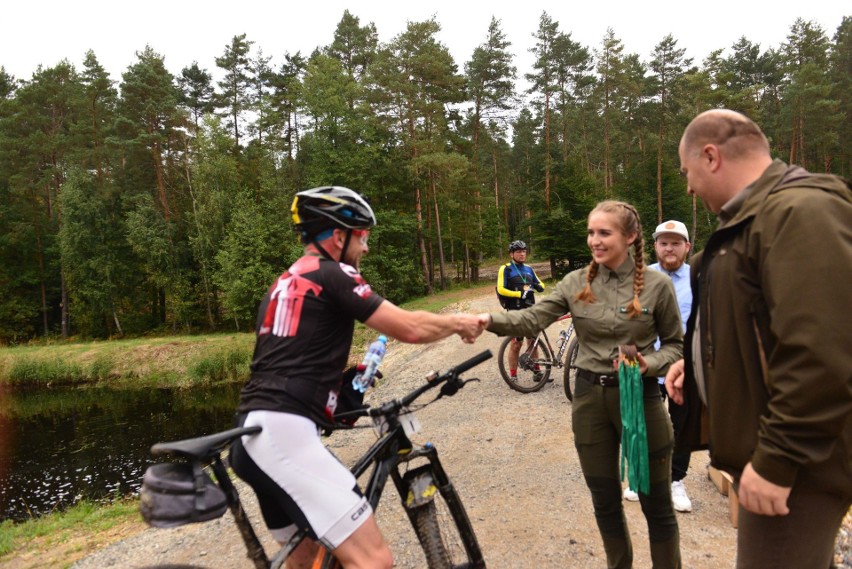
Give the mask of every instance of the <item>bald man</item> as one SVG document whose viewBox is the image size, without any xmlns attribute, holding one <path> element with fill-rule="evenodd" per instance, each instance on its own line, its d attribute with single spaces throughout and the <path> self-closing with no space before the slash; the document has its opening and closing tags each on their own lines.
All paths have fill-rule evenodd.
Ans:
<svg viewBox="0 0 852 569">
<path fill-rule="evenodd" d="M 814 174 L 771 158 L 768 142 L 760 128 L 744 115 L 728 110 L 711 110 L 697 116 L 687 127 L 680 142 L 679 155 L 688 193 L 699 197 L 720 222 L 701 253 L 692 258 L 693 305 L 685 340 L 685 359 L 673 365 L 666 377 L 667 392 L 677 402 L 684 401 L 691 411 L 678 445 L 688 444 L 693 450 L 710 446 L 712 465 L 733 475 L 740 503 L 738 535 L 737 568 L 830 568 L 836 534 L 852 500 L 852 334 L 849 312 L 852 307 L 852 190 L 847 182 L 834 176 Z M 702 403 L 706 405 L 706 421 L 701 421 Z"/>
</svg>

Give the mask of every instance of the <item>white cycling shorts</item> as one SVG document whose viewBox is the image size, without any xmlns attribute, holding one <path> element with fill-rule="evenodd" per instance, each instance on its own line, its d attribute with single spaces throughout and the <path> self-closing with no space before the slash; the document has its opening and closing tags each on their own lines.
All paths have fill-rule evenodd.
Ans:
<svg viewBox="0 0 852 569">
<path fill-rule="evenodd" d="M 262 432 L 241 437 L 246 452 L 259 468 L 274 481 L 295 504 L 309 524 L 319 542 L 329 549 L 335 549 L 371 516 L 372 509 L 358 489 L 354 475 L 323 445 L 316 424 L 308 418 L 293 414 L 261 410 L 248 412 L 243 426 L 262 426 Z M 297 530 L 296 524 L 292 523 L 280 528 L 269 527 L 273 537 L 280 543 L 286 542 Z M 258 496 L 262 508 L 282 508 L 282 501 L 273 496 Z M 301 516 L 288 515 L 291 520 Z"/>
</svg>

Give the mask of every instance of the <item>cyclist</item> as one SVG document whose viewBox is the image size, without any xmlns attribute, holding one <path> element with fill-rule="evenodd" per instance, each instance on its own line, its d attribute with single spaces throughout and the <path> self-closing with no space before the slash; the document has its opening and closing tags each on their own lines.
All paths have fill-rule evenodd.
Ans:
<svg viewBox="0 0 852 569">
<path fill-rule="evenodd" d="M 471 342 L 480 328 L 475 316 L 460 314 L 441 315 L 403 310 L 376 294 L 359 273 L 359 260 L 368 250 L 369 230 L 376 225 L 375 214 L 363 196 L 346 187 L 324 186 L 297 193 L 291 207 L 292 219 L 304 245 L 304 253 L 268 290 L 259 308 L 250 379 L 242 389 L 237 412 L 241 426 L 263 426 L 260 434 L 243 437 L 232 446 L 231 462 L 235 472 L 252 486 L 258 498 L 264 520 L 274 538 L 283 545 L 299 529 L 307 529 L 311 540 L 305 539 L 289 557 L 287 568 L 309 567 L 318 550 L 317 542 L 330 549 L 344 567 L 392 567 L 392 557 L 354 477 L 321 442 L 319 428 L 330 425 L 339 403 L 353 396 L 350 373 L 344 381 L 341 373 L 348 359 L 356 319 L 387 336 L 409 343 L 432 342 L 456 333 Z"/>
<path fill-rule="evenodd" d="M 501 305 L 508 310 L 520 310 L 535 304 L 534 291 L 543 292 L 544 287 L 532 268 L 525 264 L 528 251 L 526 243 L 520 240 L 514 240 L 509 246 L 510 262 L 500 267 L 497 279 L 497 292 L 500 298 Z M 519 355 L 523 339 L 522 337 L 515 337 L 509 347 L 508 363 L 511 379 L 516 379 Z M 543 375 L 537 363 L 534 368 L 534 380 L 540 382 Z M 538 358 L 538 348 L 532 354 L 533 358 Z M 528 343 L 532 343 L 533 339 L 529 338 Z"/>
</svg>

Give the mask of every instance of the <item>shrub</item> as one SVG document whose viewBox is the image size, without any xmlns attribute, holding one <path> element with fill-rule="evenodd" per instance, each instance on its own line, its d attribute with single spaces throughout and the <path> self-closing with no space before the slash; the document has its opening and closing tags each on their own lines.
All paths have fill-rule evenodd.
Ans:
<svg viewBox="0 0 852 569">
<path fill-rule="evenodd" d="M 37 384 L 70 383 L 82 382 L 86 380 L 82 367 L 78 364 L 65 362 L 59 359 L 38 359 L 22 358 L 14 361 L 9 374 L 9 381 L 14 384 L 27 385 Z"/>
</svg>

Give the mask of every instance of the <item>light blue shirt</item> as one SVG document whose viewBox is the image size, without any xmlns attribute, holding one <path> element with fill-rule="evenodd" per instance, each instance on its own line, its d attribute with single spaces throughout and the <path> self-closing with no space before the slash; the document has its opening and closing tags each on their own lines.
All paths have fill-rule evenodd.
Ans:
<svg viewBox="0 0 852 569">
<path fill-rule="evenodd" d="M 684 333 L 686 329 L 686 324 L 691 311 L 692 301 L 692 294 L 690 282 L 690 265 L 685 263 L 676 271 L 670 272 L 662 268 L 659 263 L 649 264 L 649 268 L 663 273 L 669 276 L 672 280 L 674 287 L 680 312 L 682 326 Z M 655 348 L 659 350 L 660 344 L 659 339 L 655 344 Z M 659 383 L 664 383 L 664 377 L 659 377 Z"/>
</svg>

